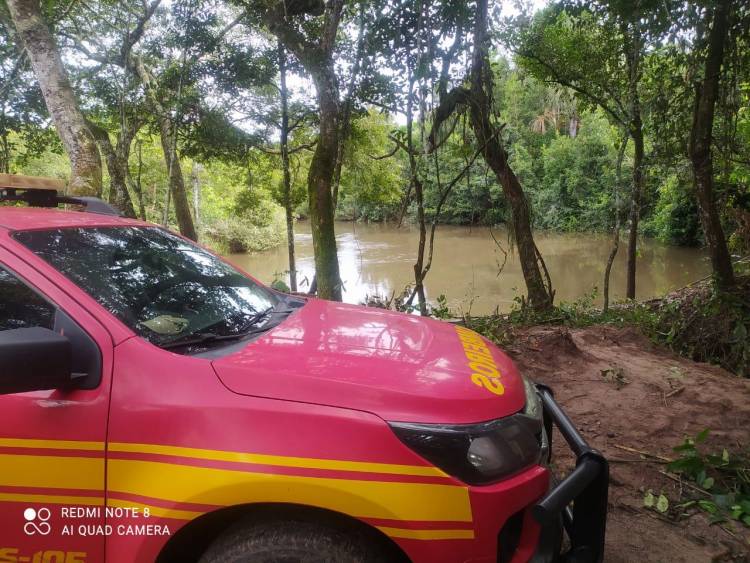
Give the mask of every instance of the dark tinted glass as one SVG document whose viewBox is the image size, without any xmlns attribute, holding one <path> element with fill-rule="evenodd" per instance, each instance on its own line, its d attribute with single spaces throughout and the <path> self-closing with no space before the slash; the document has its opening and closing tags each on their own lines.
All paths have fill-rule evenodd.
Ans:
<svg viewBox="0 0 750 563">
<path fill-rule="evenodd" d="M 165 344 L 195 334 L 210 332 L 219 335 L 231 335 L 243 331 L 253 316 L 277 304 L 274 294 L 246 277 L 210 253 L 164 230 L 154 227 L 107 227 L 103 228 L 72 228 L 17 232 L 14 237 L 77 284 L 134 331 L 158 345 Z"/>
<path fill-rule="evenodd" d="M 54 324 L 55 307 L 51 305 L 12 274 L 0 267 L 0 330 L 37 327 L 52 329 Z"/>
</svg>

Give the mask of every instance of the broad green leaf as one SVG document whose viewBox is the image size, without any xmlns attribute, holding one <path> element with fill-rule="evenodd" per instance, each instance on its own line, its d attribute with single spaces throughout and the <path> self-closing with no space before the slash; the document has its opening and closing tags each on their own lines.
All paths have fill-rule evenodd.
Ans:
<svg viewBox="0 0 750 563">
<path fill-rule="evenodd" d="M 712 477 L 708 477 L 702 482 L 702 487 L 707 490 L 714 486 L 714 480 Z"/>
<path fill-rule="evenodd" d="M 668 510 L 669 506 L 669 502 L 666 496 L 662 494 L 661 495 L 660 494 L 656 503 L 656 508 L 659 512 L 664 513 Z"/>
<path fill-rule="evenodd" d="M 652 492 L 650 490 L 645 493 L 643 501 L 645 506 L 650 508 L 654 506 L 655 502 L 655 498 Z"/>
<path fill-rule="evenodd" d="M 705 500 L 700 500 L 699 502 L 698 500 L 698 505 L 705 511 L 711 514 L 715 514 L 716 513 L 718 509 L 715 503 Z"/>
</svg>

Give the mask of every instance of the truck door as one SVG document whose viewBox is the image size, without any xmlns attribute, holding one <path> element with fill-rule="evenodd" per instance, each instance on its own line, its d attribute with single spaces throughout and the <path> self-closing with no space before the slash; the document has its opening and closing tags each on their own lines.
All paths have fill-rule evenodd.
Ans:
<svg viewBox="0 0 750 563">
<path fill-rule="evenodd" d="M 47 279 L 13 254 L 0 247 L 0 342 L 4 331 L 20 328 L 44 327 L 62 334 L 72 342 L 72 371 L 76 374 L 85 373 L 87 389 L 38 391 L 0 395 L 0 562 L 63 563 L 97 562 L 104 560 L 105 533 L 105 443 L 112 360 L 112 341 L 106 329 L 77 303 Z"/>
</svg>

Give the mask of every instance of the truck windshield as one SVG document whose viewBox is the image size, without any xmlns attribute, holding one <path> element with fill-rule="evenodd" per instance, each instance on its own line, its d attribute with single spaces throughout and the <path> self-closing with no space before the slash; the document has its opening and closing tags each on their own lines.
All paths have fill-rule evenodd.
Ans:
<svg viewBox="0 0 750 563">
<path fill-rule="evenodd" d="M 268 313 L 280 303 L 276 295 L 204 250 L 158 227 L 99 227 L 21 231 L 14 234 L 15 239 L 46 261 L 83 289 L 136 333 L 159 346 L 169 346 L 198 337 L 228 338 L 245 333 L 268 321 Z"/>
</svg>

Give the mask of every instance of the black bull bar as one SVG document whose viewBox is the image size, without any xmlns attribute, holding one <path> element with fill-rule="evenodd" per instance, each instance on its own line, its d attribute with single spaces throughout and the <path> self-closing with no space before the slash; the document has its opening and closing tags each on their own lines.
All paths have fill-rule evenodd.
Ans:
<svg viewBox="0 0 750 563">
<path fill-rule="evenodd" d="M 533 515 L 543 528 L 558 525 L 561 518 L 570 541 L 570 549 L 562 556 L 562 560 L 571 563 L 598 563 L 603 561 L 608 499 L 609 469 L 607 460 L 597 451 L 590 447 L 554 398 L 551 389 L 543 385 L 536 385 L 543 404 L 544 422 L 551 449 L 552 426 L 555 425 L 570 447 L 576 457 L 576 468 L 548 492 L 532 509 Z"/>
</svg>

